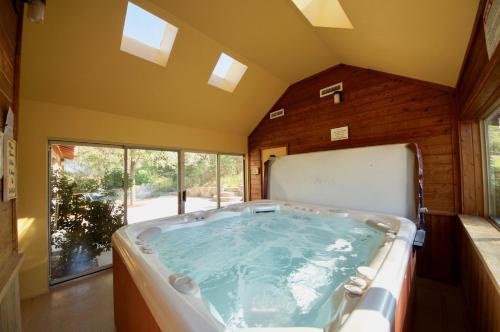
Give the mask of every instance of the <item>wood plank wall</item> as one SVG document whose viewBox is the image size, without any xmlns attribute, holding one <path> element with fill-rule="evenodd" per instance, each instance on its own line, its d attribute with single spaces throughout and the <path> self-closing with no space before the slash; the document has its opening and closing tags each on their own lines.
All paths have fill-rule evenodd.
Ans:
<svg viewBox="0 0 500 332">
<path fill-rule="evenodd" d="M 461 278 L 462 286 L 465 295 L 468 314 L 475 331 L 490 332 L 496 332 L 500 331 L 500 293 L 497 283 L 487 270 L 481 255 L 474 246 L 470 237 L 464 227 L 460 223 L 459 228 L 459 248 L 461 268 Z M 489 240 L 488 237 L 483 240 Z"/>
<path fill-rule="evenodd" d="M 344 148 L 394 143 L 417 142 L 422 150 L 424 165 L 424 177 L 425 205 L 432 211 L 458 212 L 460 203 L 459 191 L 458 147 L 456 125 L 456 106 L 454 89 L 411 79 L 347 65 L 339 65 L 290 86 L 270 111 L 285 108 L 285 117 L 270 120 L 267 114 L 248 138 L 249 166 L 260 166 L 260 150 L 269 147 L 287 145 L 289 154 Z M 344 92 L 344 102 L 336 106 L 331 97 L 319 98 L 319 89 L 338 82 L 343 82 Z M 330 142 L 330 129 L 349 125 L 349 139 L 344 141 Z M 250 199 L 261 199 L 261 175 L 250 175 Z"/>
<path fill-rule="evenodd" d="M 15 13 L 10 0 L 0 0 L 0 107 L 2 126 L 5 121 L 7 111 L 10 106 L 16 115 L 16 123 L 18 118 L 19 80 L 19 62 L 20 46 L 21 26 L 21 21 Z M 0 267 L 4 265 L 17 250 L 17 222 L 15 216 L 15 199 L 8 202 L 0 201 Z M 0 196 L 4 184 L 0 182 Z M 14 128 L 16 132 L 17 124 Z"/>
<path fill-rule="evenodd" d="M 500 103 L 500 53 L 498 45 L 494 55 L 489 60 L 486 48 L 482 18 L 486 1 L 482 0 L 480 4 L 473 33 L 457 87 L 457 98 L 460 117 L 459 124 L 460 157 L 461 163 L 462 213 L 471 215 L 484 216 L 488 217 L 488 211 L 485 211 L 483 176 L 483 168 L 481 156 L 481 134 L 480 127 L 481 123 Z M 459 222 L 459 242 L 458 247 L 460 267 L 460 277 L 466 300 L 467 308 L 475 331 L 500 331 L 500 319 L 498 314 L 500 309 L 500 294 L 498 286 L 489 273 L 482 258 L 463 225 Z"/>
<path fill-rule="evenodd" d="M 474 27 L 468 49 L 457 86 L 457 100 L 459 105 L 460 119 L 477 119 L 482 117 L 490 110 L 493 105 L 498 105 L 500 96 L 499 81 L 500 83 L 500 52 L 496 51 L 490 59 L 488 58 L 482 18 L 486 1 L 482 0 L 477 13 Z"/>
<path fill-rule="evenodd" d="M 456 284 L 460 281 L 459 269 L 460 271 L 458 230 L 459 224 L 458 216 L 454 213 L 426 214 L 425 226 L 426 234 L 426 242 L 424 248 L 418 252 L 417 267 L 417 271 L 420 276 L 447 283 Z"/>
<path fill-rule="evenodd" d="M 496 107 L 500 105 L 500 52 L 498 47 L 490 60 L 487 53 L 482 18 L 486 1 L 482 0 L 479 7 L 469 46 L 457 86 L 457 98 L 459 114 L 459 130 L 460 152 L 462 172 L 461 180 L 462 192 L 462 208 L 461 213 L 466 214 L 483 216 L 485 212 L 483 179 L 482 175 L 483 169 L 481 154 L 481 139 L 480 125 L 482 120 Z"/>
</svg>

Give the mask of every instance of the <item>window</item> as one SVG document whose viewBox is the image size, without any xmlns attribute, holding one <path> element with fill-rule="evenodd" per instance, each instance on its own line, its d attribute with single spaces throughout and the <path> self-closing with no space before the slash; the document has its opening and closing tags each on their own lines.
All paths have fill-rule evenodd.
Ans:
<svg viewBox="0 0 500 332">
<path fill-rule="evenodd" d="M 313 26 L 321 27 L 353 29 L 353 27 L 349 19 L 343 9 L 339 1 L 340 0 L 291 0 Z"/>
<path fill-rule="evenodd" d="M 186 213 L 217 208 L 218 206 L 218 194 L 217 179 L 218 175 L 217 168 L 217 154 L 209 153 L 184 152 L 184 165 L 185 211 Z"/>
<path fill-rule="evenodd" d="M 219 159 L 220 163 L 219 170 L 220 168 L 220 203 L 221 207 L 237 203 L 240 203 L 244 201 L 244 160 L 243 156 L 237 155 L 220 155 Z"/>
<path fill-rule="evenodd" d="M 489 214 L 499 227 L 500 225 L 500 108 L 492 115 L 486 119 L 485 123 L 486 145 L 487 180 L 488 192 Z"/>
<path fill-rule="evenodd" d="M 245 197 L 244 176 L 244 156 L 238 155 L 198 152 L 171 151 L 164 149 L 150 149 L 131 147 L 120 145 L 105 145 L 49 141 L 49 230 L 50 238 L 49 253 L 50 261 L 49 278 L 51 285 L 97 271 L 109 267 L 112 262 L 111 239 L 112 233 L 123 225 L 173 216 L 183 211 L 190 212 L 212 209 L 237 203 L 243 202 Z"/>
<path fill-rule="evenodd" d="M 121 50 L 128 53 L 160 65 L 165 66 L 167 62 L 173 46 L 178 29 L 177 27 L 154 15 L 134 4 L 129 2 L 127 8 L 121 45 Z"/>
<path fill-rule="evenodd" d="M 124 149 L 117 147 L 74 145 L 69 143 L 59 144 L 50 144 L 49 193 L 49 227 L 50 231 L 49 262 L 50 283 L 53 284 L 109 267 L 112 262 L 111 245 L 111 237 L 113 232 L 125 224 L 123 185 L 124 169 Z"/>
<path fill-rule="evenodd" d="M 246 71 L 248 67 L 246 66 L 224 53 L 221 53 L 218 61 L 209 79 L 208 83 L 211 85 L 219 88 L 232 93 L 240 81 Z"/>
<path fill-rule="evenodd" d="M 162 218 L 178 214 L 178 152 L 152 149 L 127 149 L 127 168 L 128 184 L 126 208 L 127 208 L 127 224 Z"/>
</svg>

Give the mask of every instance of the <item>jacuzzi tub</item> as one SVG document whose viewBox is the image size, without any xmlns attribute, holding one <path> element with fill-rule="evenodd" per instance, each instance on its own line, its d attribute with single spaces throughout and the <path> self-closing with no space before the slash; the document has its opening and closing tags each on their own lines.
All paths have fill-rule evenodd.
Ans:
<svg viewBox="0 0 500 332">
<path fill-rule="evenodd" d="M 140 327 L 141 331 L 156 330 L 181 332 L 188 331 L 216 332 L 221 331 L 315 331 L 391 331 L 397 319 L 404 319 L 406 305 L 400 294 L 405 292 L 414 235 L 415 227 L 412 222 L 404 218 L 351 211 L 313 205 L 272 201 L 258 201 L 235 205 L 222 209 L 188 214 L 126 226 L 117 231 L 113 236 L 114 260 L 115 321 L 118 330 L 133 330 L 130 326 Z M 284 327 L 228 327 L 218 313 L 203 297 L 195 280 L 172 271 L 162 259 L 155 246 L 162 235 L 181 229 L 206 225 L 232 217 L 251 218 L 255 214 L 285 213 L 295 213 L 334 220 L 341 223 L 343 218 L 355 221 L 369 227 L 382 235 L 380 243 L 370 256 L 370 260 L 355 268 L 329 296 L 332 310 L 331 319 L 321 327 L 288 326 Z M 137 289 L 137 295 L 130 295 L 131 289 Z M 124 282 L 127 278 L 133 281 L 132 285 Z M 396 312 L 404 317 L 396 318 Z M 146 313 L 141 315 L 135 315 L 136 312 Z"/>
</svg>

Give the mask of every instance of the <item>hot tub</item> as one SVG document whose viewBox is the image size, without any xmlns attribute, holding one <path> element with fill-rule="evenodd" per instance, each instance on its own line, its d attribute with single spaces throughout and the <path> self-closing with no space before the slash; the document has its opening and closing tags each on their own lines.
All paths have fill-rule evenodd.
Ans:
<svg viewBox="0 0 500 332">
<path fill-rule="evenodd" d="M 409 279 L 412 274 L 411 268 L 412 246 L 415 230 L 414 223 L 404 218 L 305 204 L 266 200 L 240 204 L 217 210 L 187 214 L 123 227 L 113 235 L 114 265 L 115 318 L 117 331 L 137 330 L 186 331 L 216 332 L 222 331 L 391 331 L 404 320 Z"/>
</svg>

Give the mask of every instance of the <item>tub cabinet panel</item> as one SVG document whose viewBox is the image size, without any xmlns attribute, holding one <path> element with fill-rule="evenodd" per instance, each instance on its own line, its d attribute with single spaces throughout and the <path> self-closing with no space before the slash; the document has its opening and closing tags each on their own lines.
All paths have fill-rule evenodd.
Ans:
<svg viewBox="0 0 500 332">
<path fill-rule="evenodd" d="M 415 294 L 415 282 L 416 252 L 414 251 L 411 256 L 408 265 L 406 272 L 397 306 L 394 325 L 393 330 L 395 332 L 411 332 Z"/>
<path fill-rule="evenodd" d="M 145 332 L 161 332 L 153 316 L 120 256 L 115 248 L 113 251 L 113 265 L 114 313 L 115 327 L 118 332 L 134 332 L 138 331 Z"/>
</svg>

